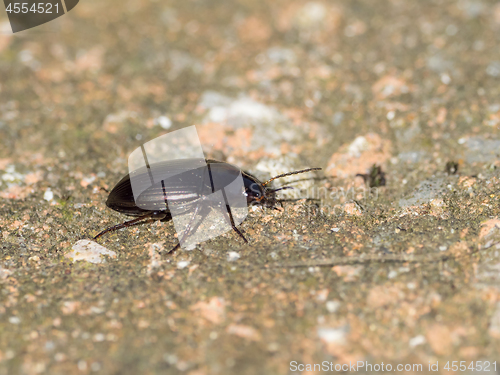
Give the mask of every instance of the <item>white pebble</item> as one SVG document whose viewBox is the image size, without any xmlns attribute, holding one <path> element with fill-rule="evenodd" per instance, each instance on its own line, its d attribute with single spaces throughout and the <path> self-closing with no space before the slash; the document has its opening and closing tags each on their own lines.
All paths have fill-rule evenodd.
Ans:
<svg viewBox="0 0 500 375">
<path fill-rule="evenodd" d="M 106 255 L 116 259 L 116 253 L 102 246 L 95 242 L 88 240 L 80 240 L 74 244 L 72 248 L 73 251 L 67 254 L 66 253 L 66 257 L 72 259 L 74 263 L 79 260 L 84 260 L 91 263 L 104 263 L 105 259 L 101 256 Z"/>
<path fill-rule="evenodd" d="M 240 254 L 236 252 L 232 251 L 227 254 L 227 260 L 230 261 L 235 261 L 240 258 Z"/>
<path fill-rule="evenodd" d="M 172 121 L 166 116 L 159 116 L 159 117 L 155 119 L 155 125 L 159 125 L 160 126 L 164 129 L 169 129 L 172 125 Z"/>
<path fill-rule="evenodd" d="M 53 200 L 54 195 L 50 188 L 49 188 L 45 191 L 44 196 L 44 200 L 49 201 L 49 202 Z"/>
<path fill-rule="evenodd" d="M 183 250 L 187 251 L 191 251 L 195 249 L 196 249 L 196 243 L 190 243 L 192 244 L 188 244 L 182 247 L 183 249 Z"/>
<path fill-rule="evenodd" d="M 183 269 L 187 267 L 190 263 L 190 261 L 179 261 L 177 264 L 177 268 L 179 269 Z"/>
<path fill-rule="evenodd" d="M 333 313 L 337 311 L 340 307 L 341 303 L 338 301 L 327 301 L 326 304 L 326 310 L 327 308 L 328 312 Z"/>
<path fill-rule="evenodd" d="M 450 84 L 451 80 L 450 76 L 448 74 L 444 73 L 445 74 L 442 74 L 440 78 L 442 83 L 447 85 Z"/>
<path fill-rule="evenodd" d="M 423 335 L 419 335 L 409 340 L 409 346 L 413 348 L 414 347 L 424 344 L 426 341 L 425 337 Z"/>
<path fill-rule="evenodd" d="M 102 333 L 96 333 L 93 338 L 94 341 L 97 342 L 101 342 L 105 340 L 105 335 Z"/>
<path fill-rule="evenodd" d="M 337 344 L 342 345 L 346 343 L 346 333 L 345 329 L 341 328 L 318 328 L 317 333 L 320 339 L 321 339 L 327 343 L 333 343 Z"/>
<path fill-rule="evenodd" d="M 412 282 L 411 282 L 407 284 L 407 288 L 411 290 L 414 290 L 416 288 L 416 284 Z"/>
</svg>

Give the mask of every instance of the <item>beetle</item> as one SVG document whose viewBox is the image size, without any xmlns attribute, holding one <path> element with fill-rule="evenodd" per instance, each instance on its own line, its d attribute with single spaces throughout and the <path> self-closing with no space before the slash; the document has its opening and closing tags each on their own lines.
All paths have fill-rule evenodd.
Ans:
<svg viewBox="0 0 500 375">
<path fill-rule="evenodd" d="M 239 192 L 247 198 L 242 200 L 249 206 L 258 206 L 275 209 L 277 204 L 283 204 L 276 197 L 276 191 L 292 188 L 287 186 L 275 189 L 269 188 L 268 183 L 283 177 L 311 171 L 321 170 L 321 168 L 310 168 L 282 174 L 273 177 L 263 183 L 254 176 L 228 163 L 210 159 L 180 159 L 160 162 L 133 171 L 122 178 L 110 192 L 106 202 L 107 207 L 116 211 L 136 218 L 105 229 L 95 236 L 94 240 L 109 232 L 138 224 L 146 220 L 154 220 L 167 221 L 172 220 L 172 212 L 175 208 L 175 213 L 187 213 L 199 208 L 201 199 L 206 195 L 222 189 L 241 174 L 243 179 L 244 191 Z M 232 228 L 247 244 L 248 241 L 235 225 L 231 211 L 227 205 L 227 211 Z M 155 183 L 151 175 L 151 169 L 159 176 L 167 175 L 174 176 Z M 134 197 L 133 185 L 132 181 L 138 181 L 142 185 L 139 197 Z M 179 248 L 179 242 L 169 253 Z M 200 176 L 204 177 L 203 181 L 199 181 Z"/>
</svg>

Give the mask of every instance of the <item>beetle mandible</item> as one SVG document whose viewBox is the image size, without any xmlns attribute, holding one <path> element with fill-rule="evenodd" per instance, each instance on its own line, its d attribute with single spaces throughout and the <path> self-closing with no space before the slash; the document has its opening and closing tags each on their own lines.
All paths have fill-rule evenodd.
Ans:
<svg viewBox="0 0 500 375">
<path fill-rule="evenodd" d="M 203 195 L 204 188 L 211 187 L 213 193 L 214 188 L 213 180 L 211 185 L 205 184 L 200 191 L 200 186 L 194 186 L 191 179 L 182 177 L 194 173 L 185 167 L 199 164 L 198 172 L 204 173 L 208 170 L 211 176 L 215 173 L 222 177 L 231 176 L 241 173 L 243 179 L 244 191 L 247 206 L 258 206 L 276 209 L 277 204 L 283 204 L 276 197 L 276 191 L 292 188 L 288 186 L 274 189 L 267 186 L 270 182 L 283 177 L 311 171 L 321 170 L 321 168 L 310 168 L 282 174 L 273 177 L 263 183 L 253 175 L 227 163 L 210 159 L 179 159 L 152 164 L 156 171 L 172 172 L 179 171 L 177 178 L 170 178 L 160 183 L 149 185 L 140 196 L 138 201 L 133 192 L 131 181 L 131 177 L 148 182 L 148 170 L 136 170 L 125 176 L 119 181 L 109 194 L 106 205 L 116 211 L 136 218 L 105 229 L 94 237 L 94 240 L 109 232 L 135 225 L 145 220 L 153 220 L 170 221 L 172 216 L 169 205 L 176 204 L 176 212 L 183 211 L 187 213 L 198 207 Z M 231 211 L 227 205 L 227 212 L 232 228 L 244 241 L 248 242 L 244 236 L 235 225 Z M 166 192 L 170 195 L 167 207 L 158 205 L 159 209 L 151 209 L 151 203 L 162 202 Z M 180 242 L 169 252 L 170 253 L 179 248 Z M 149 203 L 145 209 L 143 202 Z M 225 187 L 219 185 L 219 189 Z"/>
</svg>

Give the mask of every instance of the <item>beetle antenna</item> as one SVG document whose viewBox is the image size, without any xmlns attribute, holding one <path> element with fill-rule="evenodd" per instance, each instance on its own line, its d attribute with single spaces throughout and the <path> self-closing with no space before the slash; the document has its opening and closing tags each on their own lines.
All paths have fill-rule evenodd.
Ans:
<svg viewBox="0 0 500 375">
<path fill-rule="evenodd" d="M 276 179 L 292 175 L 308 172 L 311 171 L 320 170 L 323 168 L 310 168 L 308 169 L 307 169 L 291 172 L 286 173 L 278 175 L 274 177 L 273 177 L 262 184 L 263 185 L 265 186 L 266 185 L 272 181 L 276 180 Z"/>
<path fill-rule="evenodd" d="M 275 189 L 270 190 L 273 192 L 276 192 L 282 190 L 293 189 L 295 188 L 288 186 L 284 186 L 286 187 L 282 187 Z"/>
</svg>

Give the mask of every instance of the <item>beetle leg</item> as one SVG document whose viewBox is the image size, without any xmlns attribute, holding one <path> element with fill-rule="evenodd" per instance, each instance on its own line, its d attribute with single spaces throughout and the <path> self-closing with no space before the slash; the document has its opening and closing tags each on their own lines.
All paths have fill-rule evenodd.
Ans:
<svg viewBox="0 0 500 375">
<path fill-rule="evenodd" d="M 192 217 L 190 222 L 187 226 L 178 244 L 171 250 L 166 254 L 170 254 L 174 252 L 179 249 L 180 245 L 192 231 L 197 229 L 201 222 L 197 223 L 195 227 L 191 227 L 193 223 L 196 216 L 200 210 L 201 204 L 199 204 L 195 210 Z M 248 241 L 237 227 L 236 227 L 229 205 L 226 205 L 228 215 L 225 217 L 228 218 L 232 228 L 247 244 Z M 222 211 L 225 215 L 226 212 Z"/>
<path fill-rule="evenodd" d="M 152 212 L 132 220 L 124 222 L 114 226 L 108 228 L 102 231 L 97 235 L 93 238 L 94 240 L 109 232 L 115 231 L 119 229 L 129 227 L 135 225 L 144 220 L 149 219 L 161 220 L 162 219 L 167 215 L 160 212 L 155 211 L 153 212 Z"/>
<path fill-rule="evenodd" d="M 233 230 L 246 242 L 244 243 L 248 243 L 248 241 L 235 225 L 233 217 L 229 205 L 226 205 L 227 211 L 229 218 L 229 220 Z M 224 214 L 226 213 L 223 210 Z"/>
<path fill-rule="evenodd" d="M 119 229 L 131 226 L 143 220 L 151 218 L 151 214 L 147 214 L 138 218 L 128 221 L 119 224 L 108 228 L 102 231 L 93 238 L 94 240 L 109 232 L 115 231 Z"/>
<path fill-rule="evenodd" d="M 170 254 L 174 252 L 180 247 L 180 243 L 176 244 L 178 245 L 175 245 L 173 249 L 172 249 L 168 252 L 166 253 L 169 254 Z"/>
</svg>

